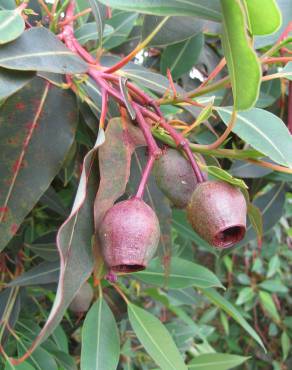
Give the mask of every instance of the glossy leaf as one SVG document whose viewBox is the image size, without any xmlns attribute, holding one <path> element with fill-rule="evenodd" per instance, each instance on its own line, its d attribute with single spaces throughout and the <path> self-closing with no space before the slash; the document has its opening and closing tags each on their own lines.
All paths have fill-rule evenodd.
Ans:
<svg viewBox="0 0 292 370">
<path fill-rule="evenodd" d="M 5 364 L 5 366 L 4 370 L 35 370 L 35 367 L 34 367 L 29 363 L 26 361 L 20 364 L 16 367 L 14 365 L 10 365 L 8 362 Z"/>
<path fill-rule="evenodd" d="M 282 357 L 284 361 L 285 361 L 288 356 L 289 353 L 291 349 L 291 341 L 289 336 L 286 331 L 283 331 L 282 336 L 281 334 L 281 338 L 282 354 L 283 352 Z"/>
<path fill-rule="evenodd" d="M 264 168 L 253 164 L 242 161 L 237 160 L 235 161 L 234 161 L 229 171 L 230 172 L 232 176 L 243 178 L 259 178 L 264 176 L 272 172 L 273 172 L 273 170 L 268 168 Z"/>
<path fill-rule="evenodd" d="M 18 10 L 1 10 L 0 13 L 0 45 L 9 42 L 13 41 L 21 35 L 25 28 L 25 24 L 23 18 Z"/>
<path fill-rule="evenodd" d="M 75 36 L 81 44 L 85 44 L 87 42 L 91 40 L 99 41 L 100 42 L 99 30 L 95 22 L 91 22 L 83 25 L 75 31 Z M 108 36 L 113 32 L 113 28 L 108 25 L 106 25 L 106 26 L 103 33 L 104 37 Z"/>
<path fill-rule="evenodd" d="M 263 220 L 262 215 L 260 209 L 253 204 L 251 203 L 249 203 L 247 208 L 249 220 L 257 235 L 258 243 L 261 244 L 263 235 Z"/>
<path fill-rule="evenodd" d="M 188 365 L 188 369 L 207 370 L 229 370 L 233 368 L 242 364 L 250 358 L 241 356 L 222 353 L 209 353 L 200 355 L 192 360 Z"/>
<path fill-rule="evenodd" d="M 107 20 L 107 24 L 113 28 L 113 30 L 108 36 L 104 37 L 103 42 L 103 47 L 106 49 L 111 49 L 118 46 L 126 40 L 132 29 L 137 18 L 138 14 L 134 13 L 126 12 L 114 12 L 111 18 Z"/>
<path fill-rule="evenodd" d="M 292 80 L 292 62 L 288 62 L 290 63 L 287 63 L 281 72 L 282 76 L 290 80 Z"/>
<path fill-rule="evenodd" d="M 99 298 L 89 310 L 86 316 L 82 330 L 81 370 L 113 370 L 117 368 L 120 354 L 120 342 L 118 329 L 113 315 L 109 307 L 103 298 Z"/>
<path fill-rule="evenodd" d="M 172 338 L 167 330 L 160 321 L 155 316 L 131 303 L 128 303 L 128 313 L 130 322 L 139 340 L 149 354 L 162 370 L 188 370 Z"/>
<path fill-rule="evenodd" d="M 244 10 L 239 0 L 221 0 L 221 2 L 223 13 L 223 23 L 222 44 L 231 80 L 234 102 L 234 106 L 236 110 L 245 110 L 251 108 L 256 102 L 259 92 L 261 77 L 261 69 L 256 54 L 252 48 L 246 30 L 245 17 Z"/>
<path fill-rule="evenodd" d="M 239 112 L 237 118 L 235 126 L 233 130 L 238 136 L 255 149 L 263 153 L 276 162 L 282 165 L 287 166 L 292 168 L 292 137 L 283 121 L 271 112 L 257 108 L 254 108 L 246 112 Z M 218 107 L 218 113 L 226 125 L 229 121 L 231 116 L 232 110 L 230 107 Z"/>
<path fill-rule="evenodd" d="M 27 286 L 47 284 L 58 281 L 59 273 L 60 269 L 59 262 L 44 262 L 40 264 L 25 272 L 10 282 L 7 286 Z"/>
<path fill-rule="evenodd" d="M 228 301 L 222 296 L 213 289 L 208 289 L 202 291 L 205 296 L 214 304 L 224 311 L 242 326 L 242 327 L 260 346 L 264 349 L 265 349 L 264 345 L 261 339 L 257 333 L 255 331 L 243 317 L 237 309 Z"/>
<path fill-rule="evenodd" d="M 59 73 L 84 73 L 87 69 L 86 63 L 78 56 L 65 47 L 63 43 L 52 33 L 44 27 L 35 27 L 26 31 L 16 40 L 4 45 L 0 49 L 0 66 L 5 68 L 12 69 L 32 71 L 32 70 Z"/>
<path fill-rule="evenodd" d="M 167 47 L 164 51 L 162 55 L 161 62 L 161 70 L 163 74 L 166 74 L 167 69 L 169 69 L 173 78 L 176 79 L 182 75 L 190 70 L 196 63 L 200 53 L 203 46 L 204 40 L 203 34 L 201 33 L 190 38 L 183 42 L 178 43 Z"/>
<path fill-rule="evenodd" d="M 280 317 L 276 306 L 270 293 L 263 291 L 260 290 L 259 293 L 259 299 L 265 312 L 274 320 L 279 323 L 280 321 Z"/>
<path fill-rule="evenodd" d="M 19 90 L 27 84 L 35 76 L 35 72 L 22 72 L 10 70 L 2 68 L 0 68 L 0 100 L 6 98 L 10 96 Z"/>
<path fill-rule="evenodd" d="M 134 274 L 137 278 L 149 284 L 160 286 L 166 286 L 171 289 L 178 289 L 193 286 L 200 288 L 217 287 L 223 287 L 219 280 L 211 271 L 204 267 L 189 261 L 176 257 L 172 257 L 167 278 L 165 277 L 165 273 L 158 258 L 152 260 L 146 270 L 141 271 Z"/>
<path fill-rule="evenodd" d="M 1 108 L 0 115 L 0 144 L 2 157 L 0 163 L 1 176 L 0 181 L 1 192 L 0 197 L 0 249 L 3 249 L 10 239 L 17 231 L 24 218 L 40 198 L 62 166 L 63 161 L 74 139 L 77 111 L 74 96 L 67 91 L 52 87 L 42 79 L 36 78 L 18 93 L 9 98 Z"/>
<path fill-rule="evenodd" d="M 281 25 L 281 13 L 279 9 L 275 0 L 265 0 L 264 7 L 261 0 L 245 0 L 245 4 L 247 8 L 248 15 L 250 26 L 251 33 L 255 35 L 262 35 L 269 34 L 273 33 L 278 30 Z"/>
<path fill-rule="evenodd" d="M 89 3 L 91 7 L 93 15 L 94 15 L 95 22 L 98 35 L 97 40 L 98 38 L 98 46 L 102 48 L 102 40 L 105 23 L 106 13 L 106 7 L 103 5 L 97 0 L 89 0 Z"/>
<path fill-rule="evenodd" d="M 198 19 L 194 20 L 194 18 L 185 16 L 176 16 L 169 18 L 159 31 L 152 39 L 148 45 L 150 46 L 159 47 L 167 46 L 181 42 L 187 40 L 191 38 L 202 31 L 204 23 L 202 20 Z M 159 24 L 164 18 L 156 16 L 146 15 L 144 18 L 142 32 L 142 38 L 145 39 Z"/>
<path fill-rule="evenodd" d="M 211 20 L 216 21 L 220 21 L 221 19 L 220 5 L 218 0 L 194 0 L 190 2 L 187 2 L 183 0 L 154 0 L 156 1 L 148 0 L 100 0 L 100 2 L 111 7 L 119 9 L 131 11 L 135 11 L 141 13 L 165 16 L 177 15 L 184 16 L 189 16 L 200 17 Z"/>
<path fill-rule="evenodd" d="M 222 180 L 231 184 L 235 186 L 239 187 L 243 189 L 247 189 L 247 186 L 243 180 L 235 178 L 232 176 L 226 171 L 219 167 L 213 166 L 207 166 L 207 168 L 208 174 L 220 180 Z"/>
<path fill-rule="evenodd" d="M 34 351 L 41 342 L 48 338 L 58 325 L 62 319 L 66 310 L 76 293 L 88 278 L 92 271 L 93 267 L 93 259 L 91 243 L 94 231 L 94 227 L 92 218 L 93 208 L 93 202 L 97 186 L 97 180 L 95 170 L 95 162 L 97 149 L 103 144 L 105 139 L 103 130 L 100 129 L 95 145 L 86 155 L 83 162 L 83 167 L 75 200 L 70 215 L 58 231 L 57 240 L 57 244 L 60 257 L 60 276 L 55 300 L 48 318 L 44 326 L 29 348 L 30 351 Z"/>
</svg>

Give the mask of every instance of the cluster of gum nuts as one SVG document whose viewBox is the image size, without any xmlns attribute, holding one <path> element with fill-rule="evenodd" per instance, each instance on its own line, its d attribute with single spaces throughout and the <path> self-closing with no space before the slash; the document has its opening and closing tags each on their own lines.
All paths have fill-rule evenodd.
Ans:
<svg viewBox="0 0 292 370">
<path fill-rule="evenodd" d="M 158 186 L 176 208 L 186 209 L 189 222 L 198 235 L 216 248 L 228 248 L 238 242 L 244 237 L 246 229 L 246 218 L 247 208 L 245 198 L 239 189 L 223 181 L 209 181 L 204 173 L 204 182 L 198 183 L 194 172 L 189 161 L 177 150 L 169 148 L 164 153 L 156 162 L 154 169 L 154 173 Z M 107 211 L 101 223 L 98 236 L 106 264 L 112 272 L 133 272 L 145 269 L 148 263 L 155 253 L 159 243 L 160 235 L 160 230 L 158 218 L 152 208 L 139 198 L 133 198 L 117 203 Z M 69 308 L 74 312 L 82 313 L 88 310 L 93 294 L 90 284 L 86 282 L 77 293 Z"/>
<path fill-rule="evenodd" d="M 223 181 L 208 181 L 206 174 L 203 182 L 198 183 L 194 172 L 189 161 L 177 150 L 168 148 L 155 164 L 154 173 L 158 186 L 176 208 L 186 209 L 189 222 L 199 236 L 215 247 L 220 248 L 230 247 L 241 240 L 245 236 L 246 226 L 246 218 L 247 208 L 245 198 L 239 189 Z M 160 237 L 159 221 L 155 213 L 142 199 L 132 198 L 117 203 L 106 212 L 99 229 L 99 239 L 105 261 L 112 272 L 133 272 L 145 269 L 149 261 L 153 256 L 157 248 Z"/>
</svg>

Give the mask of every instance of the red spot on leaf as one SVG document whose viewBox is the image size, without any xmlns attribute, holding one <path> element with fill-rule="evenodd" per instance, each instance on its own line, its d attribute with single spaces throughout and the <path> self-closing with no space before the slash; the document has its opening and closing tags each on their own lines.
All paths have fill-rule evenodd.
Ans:
<svg viewBox="0 0 292 370">
<path fill-rule="evenodd" d="M 0 207 L 0 213 L 7 213 L 8 211 L 8 207 L 6 206 L 2 206 L 4 207 Z"/>
<path fill-rule="evenodd" d="M 10 230 L 13 235 L 16 233 L 19 227 L 18 225 L 14 223 L 14 224 L 11 225 Z"/>
<path fill-rule="evenodd" d="M 17 111 L 18 110 L 22 110 L 21 111 L 25 109 L 26 105 L 24 103 L 20 102 L 18 103 L 17 103 L 15 107 Z"/>
</svg>

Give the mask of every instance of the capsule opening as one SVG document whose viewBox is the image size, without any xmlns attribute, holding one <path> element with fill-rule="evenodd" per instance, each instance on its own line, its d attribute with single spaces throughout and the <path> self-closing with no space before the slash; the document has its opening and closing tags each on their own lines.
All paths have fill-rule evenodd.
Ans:
<svg viewBox="0 0 292 370">
<path fill-rule="evenodd" d="M 242 240 L 245 234 L 246 230 L 245 226 L 239 225 L 235 225 L 222 230 L 215 235 L 214 242 L 214 246 L 220 248 L 228 248 Z"/>
</svg>

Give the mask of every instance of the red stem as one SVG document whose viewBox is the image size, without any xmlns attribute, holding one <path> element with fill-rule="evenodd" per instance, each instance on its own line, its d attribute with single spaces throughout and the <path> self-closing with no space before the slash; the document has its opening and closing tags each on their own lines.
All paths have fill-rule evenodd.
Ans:
<svg viewBox="0 0 292 370">
<path fill-rule="evenodd" d="M 291 135 L 292 135 L 292 81 L 289 81 L 288 94 L 288 117 L 287 119 L 288 123 L 288 129 Z"/>
<path fill-rule="evenodd" d="M 155 161 L 155 157 L 153 155 L 149 155 L 148 161 L 143 171 L 141 179 L 135 198 L 142 199 L 145 191 L 146 185 L 152 169 Z"/>
</svg>

